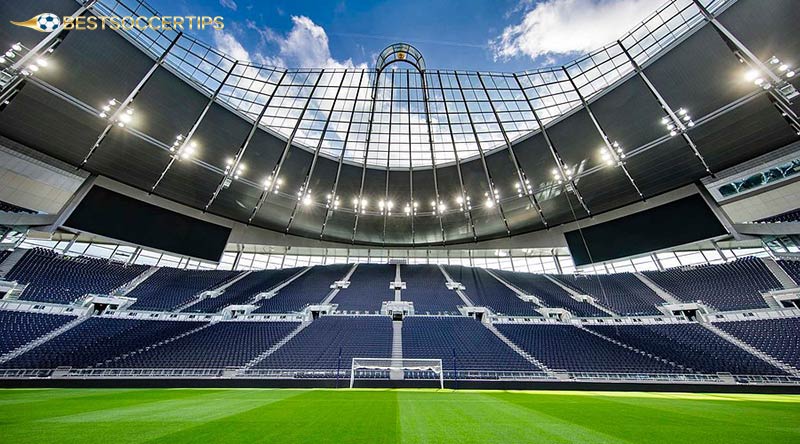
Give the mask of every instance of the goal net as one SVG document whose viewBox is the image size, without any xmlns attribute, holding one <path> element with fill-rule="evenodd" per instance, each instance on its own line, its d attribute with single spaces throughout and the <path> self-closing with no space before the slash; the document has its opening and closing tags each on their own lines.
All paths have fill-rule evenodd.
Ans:
<svg viewBox="0 0 800 444">
<path fill-rule="evenodd" d="M 442 359 L 406 359 L 378 358 L 353 358 L 352 363 L 350 377 L 350 388 L 353 388 L 355 379 L 359 377 L 368 377 L 372 374 L 385 372 L 389 374 L 390 379 L 403 379 L 407 371 L 430 373 L 438 379 L 440 383 L 440 388 L 444 389 L 444 379 L 442 363 Z"/>
</svg>

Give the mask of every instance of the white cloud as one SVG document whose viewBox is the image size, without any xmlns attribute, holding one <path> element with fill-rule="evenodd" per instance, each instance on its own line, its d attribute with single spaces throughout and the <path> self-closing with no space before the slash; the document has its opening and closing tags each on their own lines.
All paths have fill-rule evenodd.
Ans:
<svg viewBox="0 0 800 444">
<path fill-rule="evenodd" d="M 521 23 L 506 27 L 501 35 L 490 42 L 496 61 L 524 55 L 532 58 L 589 52 L 617 39 L 654 11 L 665 0 L 546 0 L 532 5 L 531 0 L 523 0 L 519 12 L 525 11 Z"/>
<path fill-rule="evenodd" d="M 230 9 L 234 11 L 237 11 L 238 7 L 237 3 L 233 0 L 219 0 L 219 4 L 224 7 Z"/>
<path fill-rule="evenodd" d="M 212 33 L 215 47 L 223 53 L 237 60 L 246 61 L 252 61 L 250 54 L 236 38 L 236 37 L 227 32 L 221 31 Z"/>
</svg>

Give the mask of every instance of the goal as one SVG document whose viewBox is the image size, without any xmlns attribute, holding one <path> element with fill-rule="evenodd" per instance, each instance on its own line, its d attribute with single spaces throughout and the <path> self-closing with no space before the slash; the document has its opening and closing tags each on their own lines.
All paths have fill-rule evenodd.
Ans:
<svg viewBox="0 0 800 444">
<path fill-rule="evenodd" d="M 406 370 L 413 371 L 430 372 L 436 376 L 440 383 L 440 388 L 444 389 L 444 379 L 442 361 L 441 359 L 404 359 L 382 358 L 353 358 L 351 367 L 350 378 L 350 388 L 353 388 L 357 373 L 363 373 L 370 370 L 375 371 L 388 371 L 391 379 L 402 379 Z"/>
</svg>

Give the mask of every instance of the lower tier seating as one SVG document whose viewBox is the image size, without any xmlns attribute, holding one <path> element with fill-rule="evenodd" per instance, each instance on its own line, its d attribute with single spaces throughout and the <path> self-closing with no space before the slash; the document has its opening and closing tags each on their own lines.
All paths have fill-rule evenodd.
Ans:
<svg viewBox="0 0 800 444">
<path fill-rule="evenodd" d="M 96 317 L 92 317 L 56 337 L 1 365 L 4 368 L 37 368 L 48 369 L 63 366 L 78 368 L 88 368 L 102 364 L 114 358 L 151 345 L 189 331 L 202 325 L 202 322 L 180 321 L 153 321 Z"/>
<path fill-rule="evenodd" d="M 287 335 L 300 324 L 295 322 L 236 322 L 219 322 L 165 344 L 151 348 L 143 352 L 130 355 L 124 358 L 108 363 L 108 367 L 123 368 L 223 368 L 231 366 L 236 367 L 242 366 L 271 347 Z"/>
<path fill-rule="evenodd" d="M 0 311 L 0 355 L 14 350 L 25 344 L 54 330 L 75 319 L 75 316 L 42 314 L 26 312 L 4 311 Z"/>
<path fill-rule="evenodd" d="M 492 332 L 479 322 L 471 318 L 455 317 L 411 316 L 405 319 L 402 326 L 403 354 L 404 358 L 421 359 L 441 359 L 446 374 L 450 374 L 454 371 L 462 372 L 467 371 L 542 371 L 510 348 Z"/>
<path fill-rule="evenodd" d="M 752 355 L 698 324 L 672 324 L 668 325 L 654 325 L 596 326 L 586 327 L 604 335 L 637 348 L 654 354 L 700 373 L 709 374 L 724 372 L 741 375 L 755 375 L 784 374 L 783 372 Z"/>
<path fill-rule="evenodd" d="M 536 325 L 500 324 L 495 327 L 510 340 L 553 370 L 564 370 L 572 372 L 646 373 L 681 373 L 680 369 L 652 357 L 628 349 L 594 335 L 575 326 L 544 324 Z"/>
<path fill-rule="evenodd" d="M 714 323 L 715 326 L 775 358 L 800 370 L 800 318 L 789 318 L 787 319 L 778 319 L 726 322 Z"/>
<path fill-rule="evenodd" d="M 370 358 L 391 358 L 392 332 L 392 324 L 390 318 L 385 316 L 323 316 L 311 323 L 285 344 L 258 364 L 254 368 L 274 369 L 330 370 L 335 372 L 337 368 L 349 371 L 353 357 Z"/>
</svg>

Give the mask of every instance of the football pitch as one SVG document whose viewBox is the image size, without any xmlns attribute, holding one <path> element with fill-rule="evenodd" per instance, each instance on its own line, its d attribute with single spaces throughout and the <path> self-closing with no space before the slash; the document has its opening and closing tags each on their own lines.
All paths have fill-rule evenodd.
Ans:
<svg viewBox="0 0 800 444">
<path fill-rule="evenodd" d="M 800 443 L 800 396 L 629 392 L 372 390 L 217 389 L 0 389 L 0 443 L 136 443 L 141 442 L 192 443 L 457 443 L 674 443 Z"/>
</svg>

